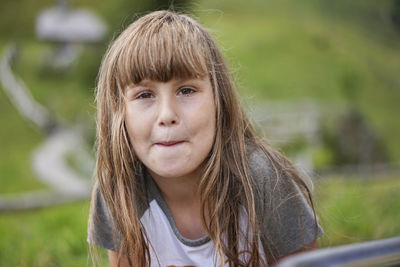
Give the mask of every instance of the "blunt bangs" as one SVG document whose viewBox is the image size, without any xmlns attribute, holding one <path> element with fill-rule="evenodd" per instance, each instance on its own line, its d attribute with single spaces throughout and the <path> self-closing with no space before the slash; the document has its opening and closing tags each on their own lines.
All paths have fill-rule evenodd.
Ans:
<svg viewBox="0 0 400 267">
<path fill-rule="evenodd" d="M 118 38 L 122 45 L 120 52 L 117 59 L 115 72 L 117 84 L 123 89 L 132 84 L 136 84 L 145 79 L 155 80 L 162 82 L 166 82 L 174 78 L 182 79 L 207 76 L 210 64 L 210 49 L 208 46 L 209 35 L 192 19 L 184 15 L 180 15 L 164 11 L 159 11 L 143 17 L 134 23 Z"/>
</svg>

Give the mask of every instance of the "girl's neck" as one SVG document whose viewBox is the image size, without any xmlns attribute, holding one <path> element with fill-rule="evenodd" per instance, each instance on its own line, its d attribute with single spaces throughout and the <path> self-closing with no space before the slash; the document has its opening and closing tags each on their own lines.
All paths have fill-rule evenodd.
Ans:
<svg viewBox="0 0 400 267">
<path fill-rule="evenodd" d="M 202 220 L 200 214 L 200 199 L 198 189 L 198 184 L 201 177 L 200 175 L 201 171 L 196 171 L 190 175 L 179 177 L 161 177 L 149 170 L 155 182 L 159 188 L 160 192 L 171 212 L 179 232 L 186 238 L 191 239 L 197 239 L 207 235 L 203 227 Z"/>
<path fill-rule="evenodd" d="M 162 177 L 153 172 L 150 169 L 149 172 L 153 178 L 160 190 L 160 192 L 168 205 L 189 206 L 199 202 L 200 196 L 199 198 L 198 185 L 201 177 L 199 169 L 190 174 L 180 177 Z"/>
</svg>

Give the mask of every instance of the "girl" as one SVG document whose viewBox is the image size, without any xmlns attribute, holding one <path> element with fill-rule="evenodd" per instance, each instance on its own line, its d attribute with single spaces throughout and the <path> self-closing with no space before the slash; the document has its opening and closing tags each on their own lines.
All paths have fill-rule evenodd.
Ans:
<svg viewBox="0 0 400 267">
<path fill-rule="evenodd" d="M 144 16 L 133 23 L 119 36 L 109 48 L 103 60 L 98 79 L 97 93 L 98 113 L 97 144 L 97 182 L 93 192 L 88 239 L 90 243 L 108 250 L 111 266 L 266 266 L 288 255 L 316 247 L 316 239 L 323 233 L 316 220 L 308 186 L 289 160 L 267 145 L 261 142 L 239 104 L 234 88 L 233 80 L 221 53 L 209 33 L 192 18 L 169 11 L 157 11 Z"/>
</svg>

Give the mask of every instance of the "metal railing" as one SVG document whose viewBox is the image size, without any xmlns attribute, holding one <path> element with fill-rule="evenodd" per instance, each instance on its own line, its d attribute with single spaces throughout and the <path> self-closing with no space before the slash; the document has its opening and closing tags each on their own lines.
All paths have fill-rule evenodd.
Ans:
<svg viewBox="0 0 400 267">
<path fill-rule="evenodd" d="M 393 238 L 385 239 L 359 243 L 322 249 L 317 250 L 292 256 L 285 259 L 278 263 L 275 267 L 317 267 L 350 266 L 352 267 L 365 266 L 369 267 L 374 266 L 400 266 L 400 237 Z"/>
</svg>

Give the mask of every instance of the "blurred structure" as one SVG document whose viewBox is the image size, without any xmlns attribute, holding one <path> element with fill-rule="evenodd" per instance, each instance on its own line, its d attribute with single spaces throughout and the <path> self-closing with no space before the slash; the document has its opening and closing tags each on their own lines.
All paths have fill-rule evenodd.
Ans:
<svg viewBox="0 0 400 267">
<path fill-rule="evenodd" d="M 0 63 L 0 79 L 4 90 L 10 100 L 23 117 L 37 126 L 41 129 L 43 129 L 45 133 L 50 133 L 56 125 L 55 121 L 43 106 L 34 100 L 30 92 L 25 85 L 22 80 L 13 75 L 11 64 L 16 60 L 18 53 L 18 49 L 15 44 L 10 46 L 8 50 L 6 50 Z"/>
<path fill-rule="evenodd" d="M 310 147 L 318 145 L 321 139 L 320 135 L 322 126 L 320 122 L 322 115 L 319 107 L 316 102 L 310 101 L 298 101 L 294 102 L 268 102 L 256 105 L 251 109 L 250 116 L 253 122 L 263 136 L 267 137 L 266 141 L 281 147 L 291 143 L 296 140 L 302 142 L 301 146 Z M 303 149 L 298 149 L 295 155 L 291 155 L 296 163 L 305 171 L 310 174 L 314 171 L 312 154 Z"/>
<path fill-rule="evenodd" d="M 46 137 L 45 142 L 35 149 L 32 158 L 32 168 L 38 179 L 52 189 L 47 191 L 36 191 L 20 194 L 5 196 L 0 196 L 0 211 L 18 210 L 42 207 L 83 199 L 89 198 L 91 189 L 89 180 L 68 165 L 67 157 L 73 154 L 79 155 L 80 161 L 84 164 L 89 166 L 93 165 L 93 160 L 84 149 L 85 143 L 83 136 L 65 123 L 51 114 L 33 98 L 28 88 L 21 79 L 14 75 L 11 66 L 17 58 L 18 52 L 17 46 L 13 44 L 5 52 L 0 63 L 0 79 L 3 89 L 16 109 L 26 120 L 42 130 Z M 102 41 L 105 35 L 106 27 L 102 20 L 88 10 L 70 10 L 66 0 L 58 0 L 56 7 L 42 11 L 37 18 L 36 28 L 38 37 L 42 40 L 50 42 L 55 45 L 54 53 L 48 58 L 46 64 L 53 68 L 63 70 L 69 67 L 79 55 L 82 44 L 93 44 Z"/>
<path fill-rule="evenodd" d="M 67 156 L 74 152 L 81 155 L 83 163 L 90 164 L 91 160 L 87 152 L 83 149 L 85 141 L 81 135 L 70 128 L 65 127 L 61 121 L 51 116 L 45 108 L 35 101 L 30 92 L 21 79 L 17 78 L 13 73 L 11 69 L 11 64 L 16 60 L 17 48 L 13 44 L 4 54 L 0 63 L 0 80 L 6 93 L 15 107 L 25 119 L 29 121 L 41 129 L 47 137 L 44 143 L 34 151 L 32 159 L 32 167 L 39 180 L 48 185 L 53 190 L 47 191 L 37 191 L 14 195 L 6 196 L 0 196 L 0 211 L 19 210 L 35 208 L 53 205 L 77 200 L 89 198 L 91 189 L 90 184 L 82 175 L 71 168 L 67 161 Z"/>
<path fill-rule="evenodd" d="M 289 141 L 301 135 L 308 143 L 313 144 L 318 143 L 320 139 L 320 119 L 321 115 L 319 107 L 316 102 L 310 101 L 297 101 L 295 102 L 269 102 L 256 105 L 252 110 L 251 114 L 254 122 L 261 130 L 264 135 L 268 136 L 269 141 L 278 145 Z"/>
<path fill-rule="evenodd" d="M 366 177 L 372 175 L 372 170 L 391 169 L 398 169 L 397 165 L 389 166 L 387 153 L 381 138 L 367 122 L 363 115 L 355 109 L 344 106 L 322 105 L 315 101 L 307 100 L 297 101 L 265 102 L 254 105 L 249 113 L 251 120 L 265 138 L 267 142 L 282 149 L 286 153 L 303 169 L 311 175 L 315 170 L 314 161 L 316 148 L 323 148 L 329 153 L 331 172 L 352 170 Z"/>
<path fill-rule="evenodd" d="M 70 66 L 79 55 L 81 44 L 91 43 L 92 44 L 100 42 L 104 39 L 107 28 L 105 24 L 97 15 L 90 11 L 81 9 L 72 10 L 68 5 L 67 0 L 57 0 L 57 4 L 55 7 L 44 10 L 38 15 L 36 23 L 36 32 L 39 39 L 56 44 L 56 48 L 52 56 L 48 59 L 46 63 L 57 69 L 64 69 Z"/>
</svg>

